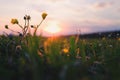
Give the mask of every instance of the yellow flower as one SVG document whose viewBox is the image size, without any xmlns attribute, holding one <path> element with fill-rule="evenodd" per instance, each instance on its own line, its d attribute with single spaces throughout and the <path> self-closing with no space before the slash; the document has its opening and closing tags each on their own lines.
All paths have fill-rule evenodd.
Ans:
<svg viewBox="0 0 120 80">
<path fill-rule="evenodd" d="M 42 13 L 42 17 L 44 21 L 45 17 L 46 19 L 47 13 Z"/>
<path fill-rule="evenodd" d="M 14 24 L 18 24 L 19 23 L 17 19 L 11 19 L 11 23 Z"/>
<path fill-rule="evenodd" d="M 118 41 L 120 41 L 120 38 L 118 38 Z"/>
<path fill-rule="evenodd" d="M 69 51 L 69 49 L 65 48 L 62 50 L 64 53 L 68 53 Z"/>
<path fill-rule="evenodd" d="M 102 40 L 105 40 L 107 38 L 103 37 Z"/>
</svg>

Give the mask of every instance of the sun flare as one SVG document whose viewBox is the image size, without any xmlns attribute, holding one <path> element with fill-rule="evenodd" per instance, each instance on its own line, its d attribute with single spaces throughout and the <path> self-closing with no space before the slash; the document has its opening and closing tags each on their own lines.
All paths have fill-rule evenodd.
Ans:
<svg viewBox="0 0 120 80">
<path fill-rule="evenodd" d="M 55 22 L 52 22 L 48 24 L 44 29 L 46 32 L 51 33 L 57 33 L 61 31 L 61 29 L 59 25 Z"/>
</svg>

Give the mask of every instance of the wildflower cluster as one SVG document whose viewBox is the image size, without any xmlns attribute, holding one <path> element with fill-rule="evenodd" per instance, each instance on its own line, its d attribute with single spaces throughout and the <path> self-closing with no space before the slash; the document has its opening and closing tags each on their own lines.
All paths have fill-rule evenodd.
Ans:
<svg viewBox="0 0 120 80">
<path fill-rule="evenodd" d="M 31 19 L 30 15 L 26 15 L 22 18 L 25 20 L 25 25 L 24 26 L 20 25 L 18 20 L 14 18 L 12 20 L 11 18 L 11 22 L 12 24 L 16 24 L 22 29 L 22 33 L 23 37 L 28 33 L 31 34 L 31 28 L 35 28 L 34 35 L 36 35 L 36 32 L 38 28 L 41 24 L 43 21 L 43 19 L 44 21 L 47 15 L 47 13 L 42 13 L 41 16 L 42 16 L 42 20 L 41 21 L 36 27 L 32 25 L 30 27 L 30 23 L 29 22 Z M 13 32 L 17 32 L 17 33 L 21 34 L 21 33 L 13 30 L 8 27 L 8 25 L 5 25 L 5 28 L 8 29 Z"/>
</svg>

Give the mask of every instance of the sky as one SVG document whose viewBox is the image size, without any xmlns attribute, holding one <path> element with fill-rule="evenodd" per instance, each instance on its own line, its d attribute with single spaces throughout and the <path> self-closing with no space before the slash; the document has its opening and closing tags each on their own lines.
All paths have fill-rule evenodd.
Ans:
<svg viewBox="0 0 120 80">
<path fill-rule="evenodd" d="M 61 30 L 57 33 L 54 34 L 61 35 L 71 34 L 80 33 L 82 34 L 87 33 L 96 32 L 107 31 L 116 30 L 120 30 L 120 0 L 0 0 L 0 34 L 5 32 L 8 33 L 14 33 L 10 31 L 5 29 L 4 26 L 5 24 L 9 25 L 11 29 L 13 29 L 17 31 L 21 31 L 21 29 L 16 25 L 12 25 L 10 22 L 12 18 L 16 18 L 18 19 L 20 24 L 24 26 L 24 22 L 23 18 L 26 14 L 31 16 L 31 20 L 30 21 L 31 25 L 38 25 L 42 19 L 41 14 L 45 11 L 48 15 L 44 21 L 41 25 L 38 30 L 38 35 L 41 31 L 43 35 L 53 35 L 46 31 L 45 32 L 45 27 L 52 23 L 53 23 L 57 24 L 60 28 Z"/>
</svg>

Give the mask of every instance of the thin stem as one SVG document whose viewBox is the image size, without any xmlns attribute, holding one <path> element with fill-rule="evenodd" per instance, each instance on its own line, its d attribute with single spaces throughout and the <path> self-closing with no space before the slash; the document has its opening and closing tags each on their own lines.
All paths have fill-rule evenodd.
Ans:
<svg viewBox="0 0 120 80">
<path fill-rule="evenodd" d="M 42 23 L 44 19 L 38 24 L 40 25 L 37 25 L 36 29 L 35 27 L 34 36 L 36 33 L 38 28 Z"/>
<path fill-rule="evenodd" d="M 23 35 L 25 36 L 28 30 L 28 26 L 25 26 Z"/>
<path fill-rule="evenodd" d="M 25 20 L 25 27 L 26 25 L 26 18 Z"/>
<path fill-rule="evenodd" d="M 42 20 L 37 27 L 38 28 L 44 20 L 43 18 Z"/>
<path fill-rule="evenodd" d="M 11 31 L 16 33 L 20 33 L 20 32 L 12 30 L 13 29 L 8 29 Z"/>
<path fill-rule="evenodd" d="M 19 23 L 18 25 L 21 29 L 22 27 L 22 31 L 24 29 Z"/>
<path fill-rule="evenodd" d="M 31 30 L 29 24 L 29 19 L 28 22 L 28 30 L 29 34 L 31 34 Z"/>
</svg>

